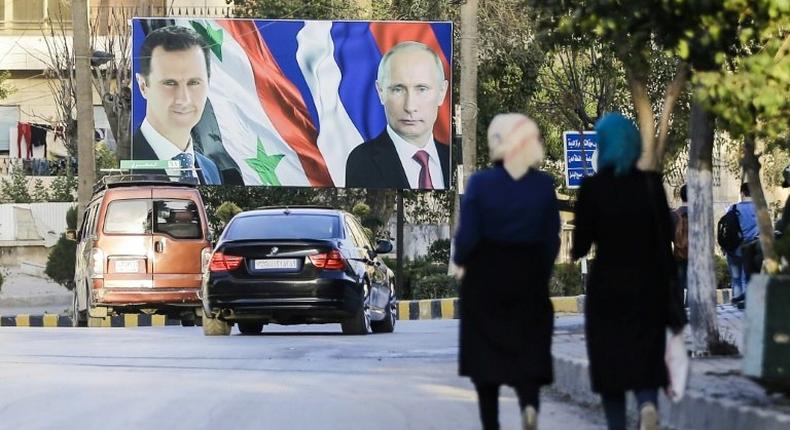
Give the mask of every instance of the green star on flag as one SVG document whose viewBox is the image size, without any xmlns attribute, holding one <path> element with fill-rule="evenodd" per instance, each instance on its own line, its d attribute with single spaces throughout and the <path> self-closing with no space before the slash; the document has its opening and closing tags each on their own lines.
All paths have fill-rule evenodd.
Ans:
<svg viewBox="0 0 790 430">
<path fill-rule="evenodd" d="M 222 54 L 223 32 L 221 28 L 215 30 L 208 25 L 205 26 L 195 21 L 189 21 L 195 30 L 203 38 L 210 49 L 217 57 L 222 62 Z"/>
<path fill-rule="evenodd" d="M 264 185 L 280 186 L 281 184 L 274 171 L 281 160 L 285 155 L 281 154 L 267 155 L 260 139 L 261 138 L 257 138 L 257 154 L 256 158 L 245 159 L 248 165 L 257 172 Z"/>
</svg>

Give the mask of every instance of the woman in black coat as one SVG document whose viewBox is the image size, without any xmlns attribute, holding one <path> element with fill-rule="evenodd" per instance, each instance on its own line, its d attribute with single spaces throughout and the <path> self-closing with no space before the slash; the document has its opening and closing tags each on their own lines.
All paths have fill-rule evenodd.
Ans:
<svg viewBox="0 0 790 430">
<path fill-rule="evenodd" d="M 544 155 L 537 126 L 531 119 L 519 114 L 501 114 L 493 119 L 488 131 L 488 141 L 493 167 L 474 174 L 469 180 L 461 205 L 460 222 L 454 244 L 454 262 L 464 270 L 460 294 L 460 346 L 459 367 L 460 375 L 471 377 L 478 393 L 481 419 L 484 429 L 498 429 L 498 395 L 500 385 L 506 384 L 514 387 L 518 395 L 524 429 L 536 429 L 539 387 L 552 382 L 551 338 L 553 327 L 553 311 L 548 292 L 548 282 L 559 247 L 559 214 L 552 177 L 535 169 Z"/>
<path fill-rule="evenodd" d="M 670 214 L 660 175 L 637 170 L 636 163 L 642 149 L 640 135 L 633 123 L 619 114 L 608 114 L 595 125 L 598 137 L 598 173 L 583 180 L 578 197 L 572 254 L 575 259 L 585 256 L 595 243 L 595 259 L 592 263 L 585 306 L 586 334 L 592 389 L 601 394 L 609 429 L 625 429 L 625 391 L 634 391 L 640 408 L 641 429 L 657 429 L 657 389 L 669 384 L 664 358 L 667 327 L 678 333 L 687 322 L 682 302 L 674 287 L 675 269 L 671 246 L 672 235 Z"/>
</svg>

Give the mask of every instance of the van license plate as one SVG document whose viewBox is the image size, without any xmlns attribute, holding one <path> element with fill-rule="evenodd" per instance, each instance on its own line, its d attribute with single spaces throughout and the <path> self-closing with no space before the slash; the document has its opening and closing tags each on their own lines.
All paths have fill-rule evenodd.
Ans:
<svg viewBox="0 0 790 430">
<path fill-rule="evenodd" d="M 116 272 L 121 273 L 138 273 L 138 261 L 132 260 L 115 260 L 115 268 Z"/>
<path fill-rule="evenodd" d="M 288 269 L 298 269 L 298 259 L 263 259 L 261 260 L 254 260 L 254 268 L 257 270 Z"/>
</svg>

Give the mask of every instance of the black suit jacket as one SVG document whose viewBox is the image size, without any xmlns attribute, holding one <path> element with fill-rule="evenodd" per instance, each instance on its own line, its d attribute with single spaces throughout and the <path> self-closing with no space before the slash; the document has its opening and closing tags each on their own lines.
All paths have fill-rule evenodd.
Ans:
<svg viewBox="0 0 790 430">
<path fill-rule="evenodd" d="M 195 156 L 201 160 L 196 160 L 200 169 L 196 170 L 200 184 L 221 184 L 219 172 L 215 164 L 204 156 L 195 150 Z M 132 160 L 158 160 L 159 158 L 139 128 L 133 136 L 132 151 Z M 167 175 L 166 170 L 162 169 L 135 169 L 134 173 Z M 205 175 L 202 169 L 211 169 Z"/>
<path fill-rule="evenodd" d="M 411 189 L 410 185 L 394 144 L 385 129 L 381 134 L 374 139 L 358 145 L 349 155 L 346 166 L 346 187 L 363 188 L 382 188 Z M 449 171 L 449 146 L 435 141 L 444 180 L 444 189 L 448 189 L 450 176 Z"/>
</svg>

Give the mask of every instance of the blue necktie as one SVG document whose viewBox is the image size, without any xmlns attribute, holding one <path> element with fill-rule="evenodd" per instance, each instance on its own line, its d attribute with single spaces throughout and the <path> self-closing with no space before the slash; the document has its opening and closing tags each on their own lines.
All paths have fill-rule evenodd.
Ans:
<svg viewBox="0 0 790 430">
<path fill-rule="evenodd" d="M 180 177 L 181 179 L 194 177 L 193 172 L 194 163 L 194 159 L 193 155 L 188 153 L 182 152 L 171 159 L 180 161 L 180 168 L 182 169 L 180 172 Z"/>
</svg>

